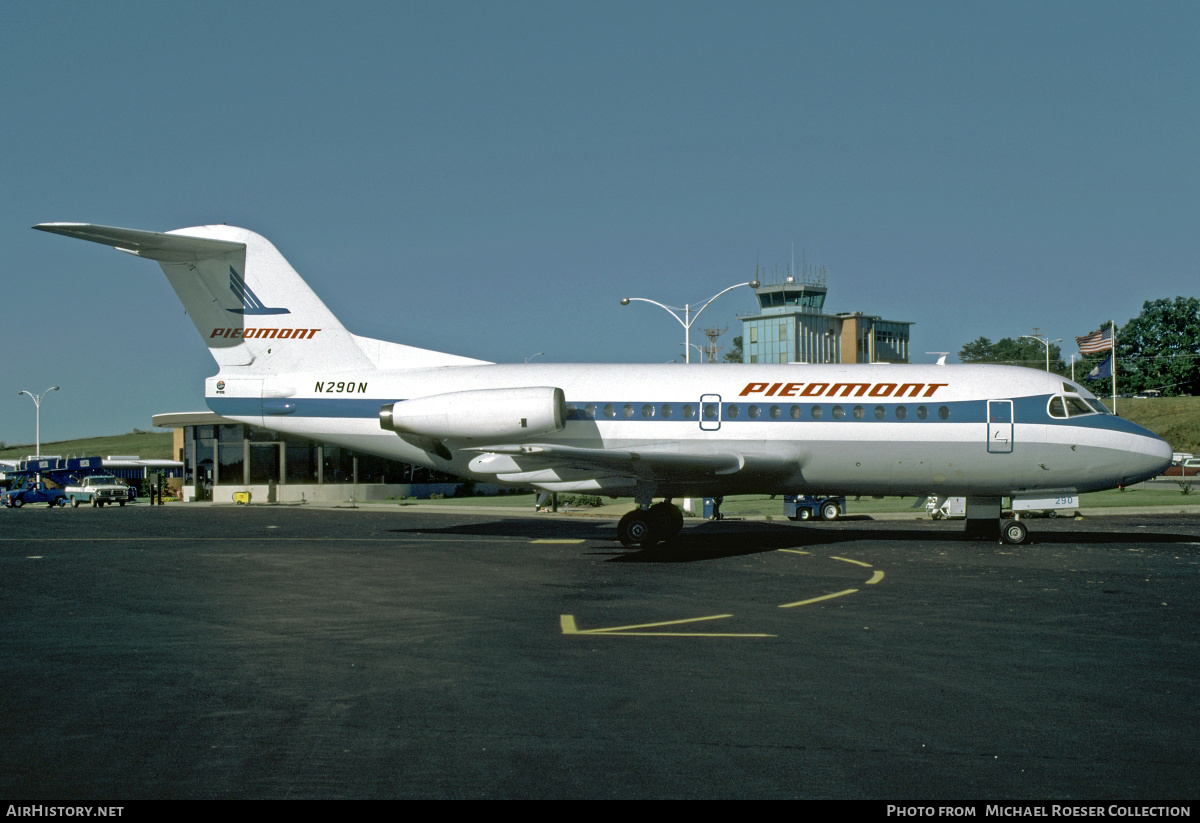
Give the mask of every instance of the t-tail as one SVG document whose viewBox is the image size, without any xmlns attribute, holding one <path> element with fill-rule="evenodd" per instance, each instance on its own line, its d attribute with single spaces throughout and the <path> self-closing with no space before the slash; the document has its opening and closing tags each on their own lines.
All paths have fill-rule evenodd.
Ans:
<svg viewBox="0 0 1200 823">
<path fill-rule="evenodd" d="M 481 361 L 358 336 L 349 332 L 269 241 L 250 230 L 224 225 L 193 227 L 163 233 L 78 223 L 45 223 L 33 228 L 112 246 L 119 250 L 158 262 L 221 370 L 277 375 L 288 372 L 366 367 L 398 369 L 477 364 Z"/>
</svg>

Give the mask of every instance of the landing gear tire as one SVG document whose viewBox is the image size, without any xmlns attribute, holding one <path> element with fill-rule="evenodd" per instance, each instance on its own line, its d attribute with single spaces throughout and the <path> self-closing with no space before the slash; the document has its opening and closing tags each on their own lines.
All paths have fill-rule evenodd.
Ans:
<svg viewBox="0 0 1200 823">
<path fill-rule="evenodd" d="M 659 538 L 665 540 L 676 536 L 682 531 L 684 523 L 683 510 L 671 503 L 664 502 L 650 506 L 648 513 L 658 521 L 655 525 L 655 531 L 659 533 Z"/>
<path fill-rule="evenodd" d="M 827 521 L 837 520 L 840 515 L 840 508 L 837 503 L 831 502 L 826 502 L 821 506 L 820 513 L 821 519 Z"/>
<path fill-rule="evenodd" d="M 650 510 L 637 509 L 628 513 L 620 519 L 618 526 L 618 536 L 622 544 L 628 548 L 651 548 L 658 542 L 659 538 L 656 527 L 658 518 L 650 514 Z"/>
<path fill-rule="evenodd" d="M 1027 529 L 1023 522 L 1015 520 L 1003 524 L 1001 530 L 1001 535 L 1003 542 L 1013 545 L 1018 545 L 1024 543 L 1027 538 Z"/>
</svg>

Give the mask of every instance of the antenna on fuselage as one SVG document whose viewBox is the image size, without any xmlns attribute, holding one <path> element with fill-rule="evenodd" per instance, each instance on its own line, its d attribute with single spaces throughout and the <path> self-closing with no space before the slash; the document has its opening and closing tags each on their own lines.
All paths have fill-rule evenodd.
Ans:
<svg viewBox="0 0 1200 823">
<path fill-rule="evenodd" d="M 946 365 L 946 359 L 950 352 L 926 352 L 926 354 L 933 354 L 940 355 L 937 361 L 936 365 L 942 366 Z"/>
</svg>

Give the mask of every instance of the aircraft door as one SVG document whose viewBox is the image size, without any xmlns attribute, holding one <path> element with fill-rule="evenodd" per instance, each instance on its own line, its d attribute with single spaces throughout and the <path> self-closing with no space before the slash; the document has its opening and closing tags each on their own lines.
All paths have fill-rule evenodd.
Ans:
<svg viewBox="0 0 1200 823">
<path fill-rule="evenodd" d="M 721 423 L 721 395 L 706 394 L 701 396 L 699 420 L 700 429 L 704 431 L 718 431 Z"/>
<path fill-rule="evenodd" d="M 1014 425 L 1012 400 L 989 400 L 987 406 L 987 434 L 988 440 L 987 447 L 988 453 L 1011 453 L 1013 449 L 1013 437 Z"/>
</svg>

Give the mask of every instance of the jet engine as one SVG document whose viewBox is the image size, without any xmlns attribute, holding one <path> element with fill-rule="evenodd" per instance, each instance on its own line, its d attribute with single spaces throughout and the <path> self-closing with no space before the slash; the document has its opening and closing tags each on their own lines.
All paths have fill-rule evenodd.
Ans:
<svg viewBox="0 0 1200 823">
<path fill-rule="evenodd" d="M 555 387 L 525 387 L 520 388 L 486 389 L 447 393 L 398 402 L 382 406 L 380 413 L 380 424 L 383 429 L 433 440 L 482 440 L 493 442 L 524 439 L 559 431 L 564 428 L 566 416 L 564 391 Z"/>
</svg>

